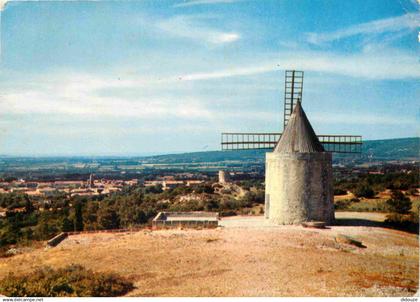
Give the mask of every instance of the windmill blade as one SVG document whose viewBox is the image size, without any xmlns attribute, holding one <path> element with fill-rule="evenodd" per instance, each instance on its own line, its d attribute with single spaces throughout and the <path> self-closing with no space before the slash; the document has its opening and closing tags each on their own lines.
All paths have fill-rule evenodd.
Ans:
<svg viewBox="0 0 420 302">
<path fill-rule="evenodd" d="M 303 84 L 304 71 L 289 70 L 285 70 L 285 87 L 284 92 L 285 90 L 284 99 L 284 120 L 283 129 L 285 129 L 291 114 L 292 114 L 295 105 L 298 100 L 302 100 Z"/>
<path fill-rule="evenodd" d="M 222 150 L 237 150 L 260 149 L 273 149 L 279 139 L 280 139 L 281 133 L 222 133 L 221 142 Z"/>
<path fill-rule="evenodd" d="M 240 150 L 263 149 L 272 150 L 276 145 L 281 136 L 281 133 L 222 133 L 221 140 L 221 146 L 223 151 L 232 150 Z M 355 135 L 318 135 L 317 137 L 327 152 L 340 153 L 362 153 L 362 137 Z"/>
<path fill-rule="evenodd" d="M 336 153 L 362 153 L 362 136 L 354 135 L 318 135 L 318 138 L 324 147 L 325 151 Z"/>
</svg>

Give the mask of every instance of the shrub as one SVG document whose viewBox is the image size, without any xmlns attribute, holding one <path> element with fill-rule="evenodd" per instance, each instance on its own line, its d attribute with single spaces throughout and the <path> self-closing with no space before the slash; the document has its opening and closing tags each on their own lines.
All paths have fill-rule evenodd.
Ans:
<svg viewBox="0 0 420 302">
<path fill-rule="evenodd" d="M 412 211 L 415 213 L 419 214 L 420 212 L 420 201 L 418 198 L 417 200 L 413 200 L 412 203 Z"/>
<path fill-rule="evenodd" d="M 119 228 L 120 224 L 119 217 L 115 210 L 112 207 L 104 205 L 98 210 L 98 222 L 100 226 L 104 229 L 114 229 Z"/>
<path fill-rule="evenodd" d="M 354 195 L 357 197 L 373 198 L 375 195 L 375 193 L 371 187 L 367 185 L 359 185 L 354 191 Z"/>
<path fill-rule="evenodd" d="M 393 191 L 391 195 L 391 199 L 387 199 L 387 204 L 391 212 L 402 214 L 406 214 L 410 212 L 412 205 L 412 203 L 408 197 L 404 195 L 401 191 Z"/>
<path fill-rule="evenodd" d="M 50 223 L 49 224 L 47 219 L 43 219 L 34 229 L 34 238 L 38 240 L 45 240 L 49 239 L 55 235 L 57 234 L 58 230 L 54 224 Z"/>
<path fill-rule="evenodd" d="M 351 201 L 347 199 L 342 199 L 344 200 L 339 200 L 335 202 L 334 206 L 336 210 L 347 210 L 351 204 Z"/>
<path fill-rule="evenodd" d="M 84 227 L 82 212 L 82 205 L 79 201 L 75 206 L 75 218 L 74 225 L 75 231 L 83 231 Z"/>
<path fill-rule="evenodd" d="M 207 211 L 213 211 L 219 209 L 220 206 L 218 200 L 214 199 L 210 199 L 210 200 L 205 201 L 204 210 Z"/>
<path fill-rule="evenodd" d="M 222 201 L 220 204 L 220 209 L 223 210 L 235 210 L 240 208 L 241 206 L 241 202 L 237 200 L 233 199 L 224 199 L 226 200 L 222 200 Z"/>
<path fill-rule="evenodd" d="M 235 216 L 238 214 L 235 211 L 231 210 L 224 210 L 222 211 L 221 211 L 219 215 L 221 216 L 219 217 Z"/>
<path fill-rule="evenodd" d="M 0 247 L 11 244 L 16 244 L 22 235 L 21 229 L 20 228 L 16 221 L 11 221 L 6 224 L 6 225 L 0 233 Z"/>
<path fill-rule="evenodd" d="M 64 217 L 61 222 L 61 231 L 64 232 L 69 232 L 74 230 L 74 225 L 72 221 L 66 217 Z"/>
<path fill-rule="evenodd" d="M 418 196 L 418 192 L 416 188 L 412 188 L 410 189 L 405 193 L 408 195 L 414 196 Z"/>
<path fill-rule="evenodd" d="M 152 193 L 153 194 L 158 194 L 163 192 L 162 187 L 162 185 L 160 184 L 156 184 L 158 185 L 147 187 L 146 187 L 144 191 L 145 191 L 146 194 Z"/>
<path fill-rule="evenodd" d="M 348 210 L 350 211 L 363 212 L 380 212 L 384 213 L 385 212 L 389 212 L 388 208 L 385 201 L 383 200 L 375 200 L 374 202 L 368 201 L 370 202 L 352 202 L 352 203 Z"/>
<path fill-rule="evenodd" d="M 385 222 L 389 225 L 398 228 L 418 233 L 419 227 L 419 219 L 418 214 L 413 213 L 407 214 L 392 213 L 392 214 L 387 215 Z"/>
<path fill-rule="evenodd" d="M 94 272 L 79 265 L 70 265 L 64 268 L 60 268 L 55 270 L 49 267 L 41 268 L 29 274 L 18 276 L 10 274 L 0 281 L 0 292 L 8 296 L 19 297 L 25 296 L 40 297 L 53 297 L 68 296 L 91 297 L 95 297 L 118 296 L 123 295 L 133 289 L 133 284 L 125 279 L 115 274 Z"/>
<path fill-rule="evenodd" d="M 209 194 L 213 194 L 214 192 L 214 188 L 209 184 L 198 184 L 200 185 L 195 185 L 193 188 L 195 193 L 200 194 L 204 193 Z"/>
<path fill-rule="evenodd" d="M 347 193 L 347 191 L 340 188 L 335 188 L 334 191 L 334 195 L 346 195 Z"/>
</svg>

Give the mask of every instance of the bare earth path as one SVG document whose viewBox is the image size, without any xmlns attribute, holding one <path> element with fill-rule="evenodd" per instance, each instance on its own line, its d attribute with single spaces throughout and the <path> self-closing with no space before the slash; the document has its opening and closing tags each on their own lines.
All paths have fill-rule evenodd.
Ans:
<svg viewBox="0 0 420 302">
<path fill-rule="evenodd" d="M 73 263 L 81 264 L 94 270 L 117 272 L 134 280 L 136 288 L 129 296 L 405 296 L 414 295 L 418 288 L 419 268 L 418 236 L 363 223 L 361 227 L 352 224 L 368 219 L 373 225 L 384 217 L 380 214 L 336 213 L 346 225 L 334 226 L 327 230 L 308 229 L 298 226 L 286 226 L 276 227 L 265 225 L 263 217 L 237 217 L 222 220 L 220 228 L 209 230 L 184 230 L 142 231 L 134 233 L 74 235 L 67 239 L 56 248 L 35 250 L 28 253 L 0 259 L 0 276 L 10 272 L 25 272 L 41 265 L 62 266 Z M 339 234 L 344 234 L 362 242 L 367 248 L 360 248 L 344 243 L 337 243 L 335 237 Z"/>
</svg>

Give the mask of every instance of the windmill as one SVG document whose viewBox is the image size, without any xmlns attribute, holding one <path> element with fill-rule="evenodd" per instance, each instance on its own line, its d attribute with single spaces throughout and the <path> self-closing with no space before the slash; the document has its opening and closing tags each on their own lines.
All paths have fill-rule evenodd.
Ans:
<svg viewBox="0 0 420 302">
<path fill-rule="evenodd" d="M 275 224 L 295 224 L 310 221 L 321 221 L 327 223 L 332 223 L 334 219 L 332 176 L 332 153 L 361 153 L 362 137 L 357 135 L 316 135 L 301 105 L 303 88 L 304 71 L 286 70 L 285 76 L 283 133 L 278 132 L 266 133 L 222 133 L 221 142 L 222 150 L 271 149 L 266 155 L 266 174 L 265 217 Z"/>
</svg>

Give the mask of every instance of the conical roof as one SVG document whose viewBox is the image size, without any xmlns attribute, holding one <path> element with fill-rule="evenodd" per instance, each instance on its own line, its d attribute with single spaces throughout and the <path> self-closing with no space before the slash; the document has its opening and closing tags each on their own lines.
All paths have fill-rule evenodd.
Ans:
<svg viewBox="0 0 420 302">
<path fill-rule="evenodd" d="M 293 111 L 287 124 L 286 128 L 283 133 L 274 150 L 275 153 L 287 153 L 298 152 L 302 153 L 325 152 L 323 147 L 315 133 L 305 113 L 302 108 L 300 100 L 298 101 Z"/>
</svg>

